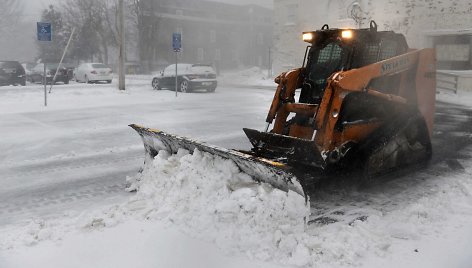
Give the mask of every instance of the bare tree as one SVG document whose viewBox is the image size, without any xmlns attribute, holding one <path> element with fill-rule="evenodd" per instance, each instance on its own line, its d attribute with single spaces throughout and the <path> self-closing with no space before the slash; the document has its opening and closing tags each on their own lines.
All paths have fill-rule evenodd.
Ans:
<svg viewBox="0 0 472 268">
<path fill-rule="evenodd" d="M 2 25 L 2 27 L 0 27 L 0 33 L 4 34 L 8 33 L 9 27 L 5 27 L 5 25 L 15 25 L 18 21 L 22 13 L 21 10 L 20 1 L 18 0 L 0 0 L 0 25 Z"/>
<path fill-rule="evenodd" d="M 116 30 L 112 21 L 114 9 L 116 4 L 114 0 L 69 0 L 62 5 L 67 22 L 70 26 L 78 29 L 78 33 L 73 46 L 74 53 L 78 59 L 84 58 L 92 60 L 95 57 L 102 62 L 108 64 L 109 58 L 109 48 L 117 46 Z"/>
<path fill-rule="evenodd" d="M 140 62 L 144 72 L 149 72 L 153 70 L 153 65 L 157 58 L 157 51 L 156 46 L 159 27 L 158 5 L 159 1 L 153 0 L 130 0 L 130 13 L 132 17 L 132 20 L 138 32 L 137 41 Z"/>
</svg>

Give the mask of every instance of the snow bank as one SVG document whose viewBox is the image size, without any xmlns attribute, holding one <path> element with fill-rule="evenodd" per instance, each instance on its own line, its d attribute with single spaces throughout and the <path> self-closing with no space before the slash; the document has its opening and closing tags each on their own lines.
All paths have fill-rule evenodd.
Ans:
<svg viewBox="0 0 472 268">
<path fill-rule="evenodd" d="M 146 166 L 142 173 L 133 178 L 129 178 L 130 189 L 137 189 L 137 195 L 120 209 L 124 211 L 134 210 L 138 207 L 144 217 L 148 219 L 162 221 L 179 228 L 189 235 L 214 243 L 228 254 L 243 254 L 259 260 L 304 265 L 310 262 L 308 249 L 301 243 L 309 210 L 303 197 L 291 191 L 287 193 L 263 184 L 257 184 L 246 174 L 240 172 L 238 167 L 230 160 L 223 159 L 197 150 L 192 154 L 181 149 L 176 155 L 170 155 L 164 151 L 159 152 L 151 165 Z"/>
<path fill-rule="evenodd" d="M 287 193 L 264 185 L 255 183 L 232 162 L 197 150 L 192 155 L 183 149 L 173 156 L 162 150 L 141 173 L 128 179 L 129 190 L 136 190 L 136 194 L 126 203 L 100 211 L 79 216 L 67 215 L 60 222 L 34 220 L 28 225 L 10 232 L 0 240 L 0 249 L 14 249 L 20 246 L 34 246 L 31 251 L 18 250 L 24 254 L 29 254 L 31 261 L 44 255 L 43 251 L 62 252 L 42 242 L 53 241 L 75 250 L 86 244 L 103 244 L 107 251 L 122 250 L 123 245 L 143 249 L 140 239 L 133 240 L 133 232 L 146 234 L 148 247 L 160 248 L 177 238 L 183 244 L 188 240 L 180 236 L 163 235 L 178 230 L 187 236 L 215 245 L 228 256 L 294 267 L 443 267 L 449 263 L 463 268 L 463 257 L 468 256 L 467 236 L 472 236 L 472 232 L 459 234 L 472 222 L 472 184 L 470 180 L 472 165 L 464 163 L 465 171 L 445 177 L 434 175 L 446 167 L 440 165 L 429 173 L 424 173 L 380 185 L 370 191 L 359 192 L 354 190 L 342 194 L 333 192 L 314 201 L 315 205 L 330 208 L 324 214 L 320 214 L 316 207 L 312 208 L 312 217 L 325 216 L 336 217 L 337 221 L 325 223 L 313 221 L 307 225 L 305 220 L 309 212 L 303 197 L 291 192 Z M 463 248 L 451 246 L 457 259 L 449 259 L 438 251 L 443 247 L 431 246 L 440 241 L 453 245 L 447 238 L 451 234 L 456 234 L 454 240 L 464 244 Z M 147 249 L 142 255 L 148 264 L 139 267 L 157 267 L 151 250 Z M 70 243 L 85 235 L 91 238 L 74 246 Z M 112 239 L 105 243 L 99 237 L 119 235 L 120 239 Z M 174 252 L 169 258 L 176 260 L 187 257 Z M 117 263 L 118 256 L 110 260 L 99 260 L 105 263 Z M 133 250 L 124 260 L 129 260 L 137 250 Z M 22 261 L 17 260 L 7 267 L 13 267 Z M 71 230 L 76 229 L 77 235 L 70 237 Z M 189 249 L 182 254 L 188 254 L 194 249 Z"/>
<path fill-rule="evenodd" d="M 465 169 L 452 172 L 444 162 L 423 171 L 380 184 L 372 189 L 363 191 L 350 189 L 324 189 L 312 203 L 311 220 L 307 226 L 304 219 L 308 212 L 303 199 L 293 193 L 287 193 L 254 183 L 230 161 L 197 151 L 192 154 L 182 150 L 174 156 L 162 151 L 142 173 L 128 179 L 130 190 L 136 190 L 136 194 L 126 203 L 100 210 L 97 206 L 90 208 L 98 211 L 81 214 L 65 213 L 62 218 L 55 220 L 34 219 L 26 225 L 0 230 L 0 267 L 106 267 L 129 267 L 134 259 L 148 260 L 149 264 L 135 267 L 173 267 L 177 266 L 155 265 L 156 255 L 172 241 L 187 243 L 188 236 L 216 245 L 228 255 L 266 261 L 285 265 L 306 267 L 468 267 L 472 250 L 472 180 L 471 149 L 463 149 L 464 158 L 456 159 Z M 472 95 L 464 92 L 457 94 L 438 94 L 439 100 L 471 106 Z M 69 259 L 64 257 L 64 265 L 53 265 L 62 256 L 75 257 L 79 265 L 67 266 Z M 170 258 L 185 259 L 193 247 L 182 254 L 174 253 Z M 89 259 L 77 257 L 90 247 Z M 108 254 L 113 256 L 97 265 L 99 257 Z M 4 259 L 13 261 L 11 265 L 1 263 Z M 27 257 L 29 265 L 19 265 Z M 172 93 L 163 97 L 175 98 Z M 134 254 L 143 249 L 143 255 Z M 42 256 L 44 263 L 36 261 Z M 143 237 L 148 239 L 144 246 Z"/>
<path fill-rule="evenodd" d="M 254 67 L 238 71 L 225 72 L 218 76 L 218 82 L 223 85 L 235 85 L 252 86 L 256 86 L 273 87 L 275 91 L 277 84 L 274 83 L 274 78 L 268 76 L 268 71 L 262 69 L 258 67 Z"/>
<path fill-rule="evenodd" d="M 347 213 L 340 217 L 338 222 L 326 224 L 312 223 L 307 226 L 305 220 L 309 212 L 302 197 L 292 192 L 287 193 L 264 185 L 256 184 L 232 162 L 197 150 L 193 154 L 181 149 L 176 155 L 170 155 L 164 151 L 159 152 L 152 163 L 146 166 L 141 174 L 128 179 L 130 190 L 136 190 L 137 194 L 128 202 L 110 213 L 108 217 L 89 220 L 88 225 L 115 226 L 124 215 L 130 214 L 180 230 L 190 236 L 216 245 L 227 254 L 233 256 L 245 255 L 251 259 L 299 267 L 349 267 L 371 263 L 370 267 L 390 265 L 394 267 L 395 262 L 388 262 L 393 252 L 400 252 L 410 258 L 409 262 L 418 262 L 423 265 L 432 265 L 427 259 L 418 259 L 416 253 L 426 248 L 422 241 L 426 238 L 434 240 L 441 236 L 443 230 L 450 229 L 452 233 L 458 227 L 449 225 L 448 218 L 457 218 L 454 222 L 460 226 L 472 222 L 468 210 L 472 208 L 471 194 L 472 186 L 468 177 L 472 170 L 468 167 L 464 174 L 452 175 L 446 184 L 442 178 L 424 174 L 415 179 L 424 181 L 420 186 L 415 186 L 408 177 L 394 183 L 382 185 L 371 192 L 351 192 L 345 198 L 359 207 L 347 206 L 339 196 L 333 196 L 337 201 L 326 198 L 332 208 Z M 393 186 L 404 189 L 397 194 L 392 193 L 386 196 Z M 376 200 L 384 200 L 377 206 L 365 204 Z M 401 207 L 396 204 L 390 206 L 385 200 L 392 199 L 391 203 L 399 202 Z M 433 260 L 438 264 L 444 261 L 443 257 Z"/>
</svg>

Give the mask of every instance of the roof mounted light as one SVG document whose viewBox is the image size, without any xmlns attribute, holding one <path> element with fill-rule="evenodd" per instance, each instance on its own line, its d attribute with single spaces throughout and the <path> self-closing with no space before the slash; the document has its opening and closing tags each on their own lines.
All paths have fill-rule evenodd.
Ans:
<svg viewBox="0 0 472 268">
<path fill-rule="evenodd" d="M 303 33 L 302 37 L 303 41 L 308 42 L 312 42 L 314 38 L 314 33 L 312 32 L 306 32 L 304 33 Z"/>
<path fill-rule="evenodd" d="M 344 39 L 351 39 L 353 36 L 353 31 L 351 30 L 343 30 L 341 34 L 341 37 Z"/>
</svg>

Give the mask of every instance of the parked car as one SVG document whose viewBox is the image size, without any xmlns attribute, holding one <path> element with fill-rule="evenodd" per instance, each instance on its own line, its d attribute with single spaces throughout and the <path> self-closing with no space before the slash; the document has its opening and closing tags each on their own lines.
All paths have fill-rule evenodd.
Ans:
<svg viewBox="0 0 472 268">
<path fill-rule="evenodd" d="M 112 69 L 102 63 L 83 63 L 78 66 L 75 72 L 75 80 L 78 82 L 92 83 L 95 82 L 104 81 L 108 83 L 112 83 Z"/>
<path fill-rule="evenodd" d="M 67 74 L 67 70 L 66 68 L 62 66 L 58 69 L 58 63 L 47 63 L 46 66 L 46 83 L 51 84 L 55 74 L 56 74 L 57 71 L 57 74 L 55 78 L 55 83 L 60 82 L 67 84 L 69 83 L 69 79 Z M 31 83 L 43 83 L 44 73 L 44 63 L 39 63 L 33 68 L 29 77 Z"/>
<path fill-rule="evenodd" d="M 204 64 L 195 64 L 181 63 L 177 65 L 177 89 L 181 92 L 190 92 L 198 90 L 205 90 L 208 92 L 214 92 L 217 86 L 216 74 L 214 70 L 210 65 Z M 175 77 L 176 65 L 174 64 L 168 66 L 158 75 L 152 79 L 152 86 L 154 90 L 167 89 L 174 90 L 176 85 Z"/>
<path fill-rule="evenodd" d="M 24 86 L 26 83 L 26 76 L 25 71 L 22 65 L 17 61 L 0 61 L 0 86 L 9 85 L 20 85 Z"/>
<path fill-rule="evenodd" d="M 67 69 L 67 75 L 69 79 L 70 80 L 75 80 L 74 77 L 75 71 L 77 67 L 77 65 L 72 63 L 64 63 L 60 65 Z"/>
<path fill-rule="evenodd" d="M 32 70 L 36 65 L 36 63 L 30 62 L 24 62 L 20 64 L 23 66 L 23 67 L 25 71 L 26 79 L 26 81 L 30 81 L 30 75 L 32 71 Z"/>
</svg>

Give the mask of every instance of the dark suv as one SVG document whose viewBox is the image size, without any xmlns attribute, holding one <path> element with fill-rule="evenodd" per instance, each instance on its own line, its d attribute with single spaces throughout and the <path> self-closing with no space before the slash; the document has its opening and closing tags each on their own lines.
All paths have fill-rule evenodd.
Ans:
<svg viewBox="0 0 472 268">
<path fill-rule="evenodd" d="M 25 71 L 23 67 L 19 62 L 15 61 L 0 61 L 0 86 L 11 85 L 20 85 L 24 86 L 26 83 L 26 78 Z"/>
</svg>

